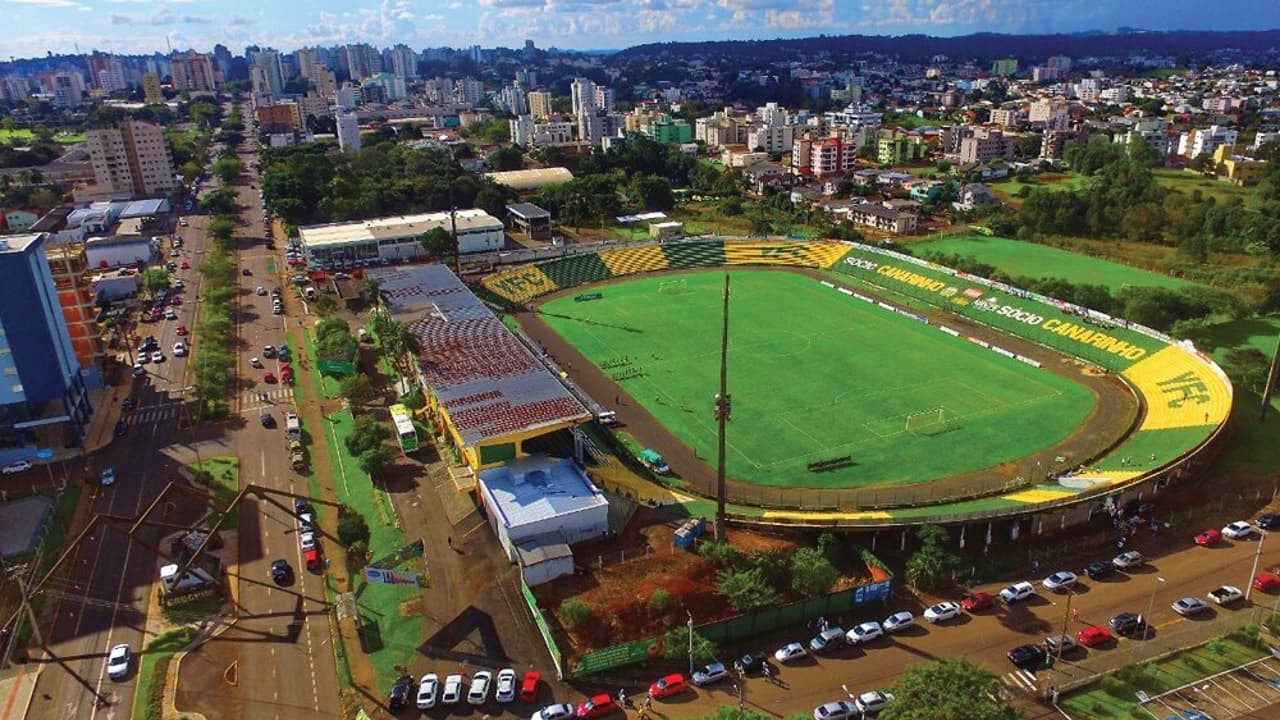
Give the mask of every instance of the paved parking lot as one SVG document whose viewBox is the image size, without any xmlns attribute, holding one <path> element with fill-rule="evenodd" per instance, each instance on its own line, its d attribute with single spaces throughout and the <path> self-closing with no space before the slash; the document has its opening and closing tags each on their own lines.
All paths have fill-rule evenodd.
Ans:
<svg viewBox="0 0 1280 720">
<path fill-rule="evenodd" d="M 1141 705 L 1156 720 L 1230 720 L 1236 718 L 1280 718 L 1276 711 L 1280 708 L 1280 659 L 1274 656 L 1261 659 L 1249 664 L 1196 682 L 1152 698 Z"/>
</svg>

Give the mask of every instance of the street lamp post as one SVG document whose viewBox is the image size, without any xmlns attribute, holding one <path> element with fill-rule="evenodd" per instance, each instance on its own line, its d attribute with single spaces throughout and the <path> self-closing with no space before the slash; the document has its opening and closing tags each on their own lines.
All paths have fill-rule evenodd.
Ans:
<svg viewBox="0 0 1280 720">
<path fill-rule="evenodd" d="M 1246 584 L 1245 602 L 1248 602 L 1253 588 L 1253 579 L 1256 578 L 1265 539 L 1267 535 L 1267 531 L 1259 529 L 1260 535 L 1256 550 L 1250 575 Z"/>
<path fill-rule="evenodd" d="M 1165 582 L 1164 578 L 1157 576 L 1153 585 L 1149 603 L 1148 612 L 1143 619 L 1143 638 L 1144 643 L 1148 638 L 1151 625 L 1151 615 L 1153 611 L 1156 592 L 1160 584 Z M 1135 643 L 1134 648 L 1134 653 L 1136 657 L 1137 646 Z"/>
<path fill-rule="evenodd" d="M 687 622 L 688 640 L 689 672 L 691 677 L 694 671 L 694 648 L 693 644 L 694 626 L 694 620 L 691 611 L 686 611 L 688 618 Z"/>
</svg>

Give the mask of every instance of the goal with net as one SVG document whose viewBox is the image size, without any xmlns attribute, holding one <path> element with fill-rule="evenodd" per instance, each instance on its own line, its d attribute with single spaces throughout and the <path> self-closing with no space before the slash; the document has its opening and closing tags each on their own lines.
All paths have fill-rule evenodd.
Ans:
<svg viewBox="0 0 1280 720">
<path fill-rule="evenodd" d="M 658 290 L 661 294 L 684 294 L 692 292 L 684 278 L 670 280 L 660 281 Z"/>
<path fill-rule="evenodd" d="M 944 432 L 950 428 L 952 416 L 943 406 L 913 413 L 906 416 L 905 427 L 906 432 L 918 435 L 930 436 Z"/>
</svg>

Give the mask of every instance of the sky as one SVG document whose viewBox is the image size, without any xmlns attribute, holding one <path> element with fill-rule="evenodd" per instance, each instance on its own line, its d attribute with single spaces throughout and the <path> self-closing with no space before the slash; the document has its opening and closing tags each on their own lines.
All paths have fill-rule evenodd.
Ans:
<svg viewBox="0 0 1280 720">
<path fill-rule="evenodd" d="M 473 45 L 518 47 L 531 38 L 540 48 L 617 49 L 648 42 L 801 37 L 825 34 L 898 35 L 912 33 L 951 36 L 980 32 L 1027 34 L 1139 27 L 1154 30 L 1195 29 L 1199 30 L 1280 29 L 1280 3 L 1275 0 L 1230 0 L 1213 4 L 1211 13 L 1203 0 L 415 0 L 0 0 L 0 14 L 11 28 L 0 41 L 0 58 L 43 56 L 47 51 L 144 53 L 187 48 L 208 52 L 219 41 L 238 54 L 250 43 L 289 51 L 303 46 L 367 42 L 384 47 L 403 42 L 414 48 Z"/>
</svg>

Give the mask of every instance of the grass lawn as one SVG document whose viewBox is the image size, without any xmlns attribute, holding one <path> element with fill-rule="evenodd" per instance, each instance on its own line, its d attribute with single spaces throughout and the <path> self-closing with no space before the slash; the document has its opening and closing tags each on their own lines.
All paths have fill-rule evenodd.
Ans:
<svg viewBox="0 0 1280 720">
<path fill-rule="evenodd" d="M 1241 199 L 1247 207 L 1256 207 L 1260 202 L 1255 188 L 1238 186 L 1226 181 L 1203 177 L 1197 173 L 1173 169 L 1159 169 L 1152 171 L 1158 185 L 1167 189 L 1178 192 L 1190 197 L 1195 190 L 1199 190 L 1205 198 L 1214 197 L 1221 204 L 1235 198 Z"/>
<path fill-rule="evenodd" d="M 743 212 L 735 216 L 722 213 L 716 201 L 682 203 L 668 213 L 670 220 L 684 222 L 687 234 L 708 233 L 727 236 L 747 236 L 753 234 L 752 217 L 762 211 L 773 224 L 774 234 L 799 235 L 807 237 L 822 237 L 823 232 L 819 227 L 797 223 L 792 223 L 786 213 L 762 207 L 756 201 L 743 199 Z M 647 224 L 634 228 L 636 240 L 647 240 Z M 620 227 L 615 230 L 620 238 L 631 239 L 633 230 Z"/>
<path fill-rule="evenodd" d="M 1249 644 L 1243 630 L 1153 662 L 1130 666 L 1062 699 L 1060 705 L 1070 716 L 1078 718 L 1131 720 L 1136 717 L 1150 717 L 1141 711 L 1134 712 L 1138 707 L 1136 692 L 1141 691 L 1153 696 L 1257 659 L 1266 655 L 1266 650 Z"/>
<path fill-rule="evenodd" d="M 196 636 L 196 628 L 189 626 L 185 626 L 171 631 L 157 637 L 149 643 L 139 656 L 133 717 L 148 720 L 160 720 L 163 716 L 162 708 L 165 676 L 172 656 L 193 641 Z"/>
<path fill-rule="evenodd" d="M 366 633 L 366 647 L 377 677 L 380 694 L 388 692 L 399 675 L 394 666 L 408 664 L 421 642 L 424 624 L 420 606 L 421 592 L 415 587 L 369 584 L 361 580 L 356 583 L 355 590 Z M 361 470 L 357 459 L 348 452 L 343 440 L 351 434 L 355 420 L 349 411 L 341 411 L 326 417 L 327 444 L 331 465 L 336 473 L 335 484 L 340 500 L 365 516 L 370 529 L 369 551 L 374 558 L 383 557 L 408 543 L 404 534 L 394 523 L 394 510 L 384 489 L 374 484 L 369 476 Z"/>
<path fill-rule="evenodd" d="M 1280 399 L 1272 396 L 1270 421 L 1264 424 L 1258 421 L 1261 399 L 1258 394 L 1237 384 L 1232 410 L 1234 430 L 1228 445 L 1213 467 L 1214 474 L 1271 474 L 1280 464 L 1280 444 L 1276 443 L 1273 423 L 1280 414 Z M 1221 364 L 1229 352 L 1236 349 L 1256 348 L 1270 358 L 1276 350 L 1277 338 L 1280 334 L 1280 316 L 1248 318 L 1219 324 L 1211 329 L 1217 345 L 1210 354 Z"/>
<path fill-rule="evenodd" d="M 1032 181 L 1027 183 L 1012 179 L 988 183 L 988 187 L 1003 201 L 1020 206 L 1022 199 L 1016 195 L 1023 187 L 1040 188 L 1046 188 L 1052 190 L 1078 190 L 1082 188 L 1087 178 L 1071 173 L 1041 173 L 1033 176 Z"/>
<path fill-rule="evenodd" d="M 934 252 L 971 256 L 1012 276 L 1043 277 L 1060 277 L 1073 283 L 1102 285 L 1114 292 L 1127 285 L 1138 286 L 1157 286 L 1173 289 L 1191 286 L 1195 283 L 1049 246 L 1006 238 L 970 235 L 944 237 L 911 244 L 911 249 L 917 253 Z"/>
<path fill-rule="evenodd" d="M 36 138 L 35 132 L 28 129 L 16 129 L 12 130 L 0 129 L 0 143 L 21 145 L 29 143 Z M 81 133 L 75 133 L 57 132 L 53 137 L 54 142 L 69 145 L 84 142 L 86 137 Z"/>
<path fill-rule="evenodd" d="M 238 464 L 238 458 L 229 456 L 217 456 L 187 466 L 192 472 L 209 474 L 211 481 L 208 486 L 214 494 L 219 507 L 224 508 L 231 502 L 239 491 Z M 232 512 L 221 525 L 222 529 L 229 530 L 235 530 L 238 526 L 238 512 Z"/>
<path fill-rule="evenodd" d="M 945 335 L 910 319 L 838 293 L 802 275 L 765 270 L 734 271 L 729 380 L 734 412 L 729 431 L 728 472 L 743 481 L 782 487 L 852 487 L 923 482 L 985 468 L 1030 455 L 1065 438 L 1087 418 L 1095 401 L 1085 387 Z M 703 458 L 715 457 L 716 436 L 710 401 L 717 387 L 722 276 L 718 272 L 644 278 L 602 288 L 603 299 L 580 304 L 568 296 L 543 305 L 544 321 L 578 349 L 610 375 L 636 374 L 617 381 L 644 407 Z M 807 462 L 846 455 L 854 456 L 855 465 L 818 475 L 807 471 Z M 940 408 L 944 424 L 921 427 L 935 418 Z"/>
</svg>

